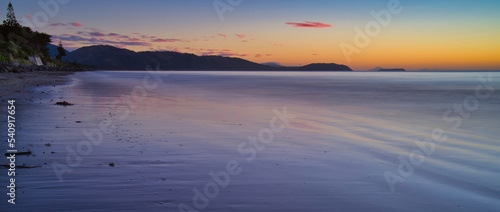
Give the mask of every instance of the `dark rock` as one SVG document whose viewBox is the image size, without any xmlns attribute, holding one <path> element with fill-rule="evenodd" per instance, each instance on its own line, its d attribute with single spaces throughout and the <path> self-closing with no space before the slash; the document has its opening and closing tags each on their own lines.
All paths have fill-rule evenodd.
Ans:
<svg viewBox="0 0 500 212">
<path fill-rule="evenodd" d="M 68 106 L 72 106 L 73 104 L 66 101 L 62 101 L 64 102 L 57 102 L 56 105 Z"/>
</svg>

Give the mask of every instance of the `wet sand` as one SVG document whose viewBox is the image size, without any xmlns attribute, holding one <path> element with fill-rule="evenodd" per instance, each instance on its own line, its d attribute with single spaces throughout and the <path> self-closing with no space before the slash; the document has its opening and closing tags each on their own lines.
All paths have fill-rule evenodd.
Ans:
<svg viewBox="0 0 500 212">
<path fill-rule="evenodd" d="M 49 71 L 42 71 L 38 72 L 9 73 L 0 73 L 0 98 L 2 101 L 9 98 L 20 98 L 24 97 L 33 99 L 40 98 L 39 93 L 33 93 L 33 88 L 41 86 L 52 86 L 61 85 L 70 82 L 70 78 L 63 78 L 63 76 L 67 76 L 72 74 L 75 72 L 57 71 L 59 72 Z"/>
<path fill-rule="evenodd" d="M 163 73 L 161 87 L 148 89 L 144 98 L 133 98 L 133 94 L 139 94 L 145 74 L 134 72 L 87 72 L 59 78 L 63 84 L 55 87 L 50 83 L 29 89 L 19 102 L 19 151 L 32 150 L 33 154 L 18 157 L 20 164 L 43 167 L 34 169 L 19 169 L 17 209 L 24 211 L 180 211 L 178 207 L 197 208 L 193 201 L 199 192 L 206 194 L 205 186 L 214 197 L 198 197 L 198 204 L 206 204 L 202 211 L 453 211 L 467 210 L 494 211 L 499 208 L 498 159 L 499 144 L 496 139 L 498 133 L 494 127 L 498 119 L 499 94 L 495 94 L 491 99 L 481 102 L 481 108 L 455 133 L 442 120 L 442 112 L 469 94 L 475 83 L 460 85 L 437 84 L 444 87 L 421 86 L 409 76 L 406 82 L 387 84 L 382 77 L 368 80 L 360 87 L 350 87 L 358 79 L 338 74 L 332 79 L 311 76 L 284 78 L 280 76 L 245 75 L 241 76 L 192 73 Z M 399 155 L 406 156 L 419 147 L 414 144 L 414 139 L 426 139 L 437 126 L 448 131 L 449 140 L 436 146 L 436 153 L 431 156 L 391 192 L 383 174 L 387 171 L 398 174 Z M 282 131 L 274 128 L 273 140 L 266 136 L 271 122 L 277 116 L 274 108 L 283 113 L 283 106 L 294 116 Z M 215 181 L 210 173 L 223 173 L 233 169 L 228 186 L 214 190 L 210 183 Z M 253 146 L 249 137 L 259 138 L 259 134 L 271 140 L 268 144 Z M 6 203 L 5 195 L 0 202 L 1 211 L 18 211 Z M 7 178 L 5 169 L 0 169 L 0 182 L 6 182 Z M 55 101 L 67 101 L 75 105 L 69 106 L 55 105 Z M 366 103 L 363 95 L 379 95 Z M 386 86 L 398 88 L 397 92 L 387 91 Z M 428 105 L 415 103 L 427 102 L 431 99 L 436 102 Z M 285 123 L 275 119 L 277 126 Z M 5 152 L 6 146 L 1 145 L 0 150 Z M 239 166 L 231 167 L 235 160 Z M 251 150 L 255 146 L 255 155 Z"/>
</svg>

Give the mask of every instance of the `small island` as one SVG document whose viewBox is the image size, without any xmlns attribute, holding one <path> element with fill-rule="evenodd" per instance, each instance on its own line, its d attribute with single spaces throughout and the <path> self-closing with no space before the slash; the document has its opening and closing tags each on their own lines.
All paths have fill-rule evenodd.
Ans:
<svg viewBox="0 0 500 212">
<path fill-rule="evenodd" d="M 381 69 L 377 71 L 379 72 L 404 72 L 407 70 L 400 68 L 396 68 L 398 69 Z"/>
</svg>

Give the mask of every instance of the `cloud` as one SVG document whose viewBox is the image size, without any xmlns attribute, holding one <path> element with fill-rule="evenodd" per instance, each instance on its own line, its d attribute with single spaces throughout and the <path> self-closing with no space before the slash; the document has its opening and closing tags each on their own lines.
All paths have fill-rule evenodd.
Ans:
<svg viewBox="0 0 500 212">
<path fill-rule="evenodd" d="M 333 27 L 333 26 L 328 24 L 317 22 L 312 22 L 306 21 L 305 23 L 289 22 L 285 24 L 290 25 L 294 27 L 307 28 L 324 28 Z"/>
<path fill-rule="evenodd" d="M 30 18 L 32 18 L 32 15 L 28 14 L 26 14 L 25 17 Z"/>
<path fill-rule="evenodd" d="M 62 23 L 56 22 L 52 22 L 48 25 L 52 27 L 67 26 L 80 27 L 83 25 L 80 23 L 75 23 L 77 22 L 69 23 Z M 32 17 L 31 16 L 32 15 L 30 15 L 26 15 L 26 17 L 30 18 Z"/>
<path fill-rule="evenodd" d="M 237 34 L 235 35 L 241 39 L 245 38 L 247 36 L 243 34 Z"/>
<path fill-rule="evenodd" d="M 226 38 L 227 38 L 227 35 L 226 34 L 218 33 L 218 37 L 219 36 Z"/>
<path fill-rule="evenodd" d="M 164 39 L 159 38 L 151 40 L 153 42 L 179 42 L 182 40 L 176 39 Z"/>
<path fill-rule="evenodd" d="M 90 32 L 86 32 L 80 31 L 76 33 L 80 35 L 86 36 L 101 37 L 102 37 L 107 35 L 101 32 L 96 31 Z"/>
<path fill-rule="evenodd" d="M 68 26 L 66 24 L 62 23 L 53 23 L 48 25 L 51 27 L 66 26 Z"/>
<path fill-rule="evenodd" d="M 106 44 L 104 45 L 124 46 L 151 46 L 151 44 L 146 42 L 126 41 L 118 41 L 108 40 L 101 37 L 94 37 L 88 38 L 80 36 L 64 34 L 65 35 L 57 36 L 52 36 L 55 38 L 63 41 L 78 42 L 79 42 L 86 45 L 101 45 Z"/>
<path fill-rule="evenodd" d="M 126 46 L 146 46 L 151 48 L 159 43 L 187 42 L 180 39 L 174 39 L 160 38 L 156 36 L 143 35 L 137 32 L 133 33 L 131 36 L 112 32 L 108 32 L 96 28 L 86 27 L 82 27 L 83 30 L 77 31 L 74 33 L 64 34 L 52 37 L 65 41 L 73 42 L 80 46 L 93 45 L 110 45 L 115 46 L 121 48 L 126 48 Z M 74 26 L 79 27 L 77 23 L 73 23 L 64 25 L 68 26 Z M 61 23 L 53 23 L 60 27 Z"/>
<path fill-rule="evenodd" d="M 118 33 L 108 33 L 106 36 L 117 38 L 127 39 L 131 39 L 129 36 L 117 34 Z"/>
<path fill-rule="evenodd" d="M 68 23 L 71 25 L 75 27 L 80 27 L 83 25 L 80 23 L 72 22 L 74 23 Z"/>
</svg>

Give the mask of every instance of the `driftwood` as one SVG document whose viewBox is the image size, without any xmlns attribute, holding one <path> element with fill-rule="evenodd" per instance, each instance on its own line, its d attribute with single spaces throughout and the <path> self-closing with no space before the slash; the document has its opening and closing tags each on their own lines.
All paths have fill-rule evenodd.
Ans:
<svg viewBox="0 0 500 212">
<path fill-rule="evenodd" d="M 16 165 L 15 168 L 28 168 L 26 169 L 34 168 L 43 167 L 41 166 L 30 166 L 20 165 Z M 0 167 L 10 168 L 10 163 L 8 163 L 4 165 L 0 165 Z"/>
<path fill-rule="evenodd" d="M 5 153 L 6 156 L 10 156 L 11 154 L 20 155 L 30 155 L 33 153 L 30 151 L 26 151 L 28 152 L 23 152 L 9 153 Z"/>
</svg>

